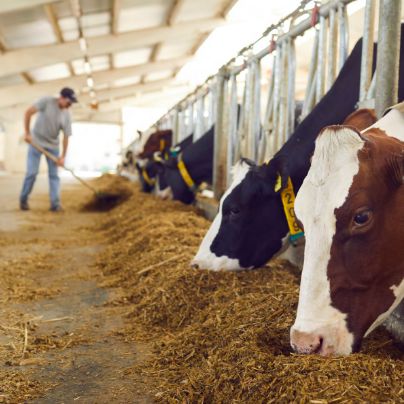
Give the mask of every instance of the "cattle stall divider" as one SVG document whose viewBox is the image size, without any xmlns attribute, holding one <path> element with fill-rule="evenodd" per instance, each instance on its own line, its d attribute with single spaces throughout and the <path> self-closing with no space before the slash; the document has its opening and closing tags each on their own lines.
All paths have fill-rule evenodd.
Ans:
<svg viewBox="0 0 404 404">
<path fill-rule="evenodd" d="M 348 55 L 349 43 L 349 28 L 347 5 L 358 0 L 331 0 L 320 6 L 312 0 L 302 0 L 299 7 L 276 24 L 269 27 L 257 41 L 241 50 L 215 74 L 174 106 L 154 124 L 151 128 L 165 128 L 171 124 L 176 142 L 184 137 L 184 131 L 194 133 L 194 141 L 207 131 L 211 125 L 215 124 L 213 182 L 214 197 L 218 200 L 231 182 L 231 167 L 243 156 L 261 163 L 271 158 L 282 146 L 293 132 L 296 120 L 295 111 L 296 78 L 297 72 L 296 39 L 310 30 L 313 34 L 311 57 L 308 68 L 306 85 L 299 122 L 311 111 L 333 84 Z M 392 94 L 397 85 L 401 1 L 391 0 L 380 0 L 378 59 L 380 63 L 372 77 L 373 45 L 375 24 L 376 0 L 366 0 L 364 12 L 364 22 L 359 105 L 374 105 L 374 96 L 378 94 L 378 113 L 396 100 Z M 262 67 L 262 59 L 271 56 L 269 74 Z M 264 47 L 257 51 L 258 46 L 264 43 Z M 187 124 L 181 124 L 181 119 L 186 119 Z M 388 70 L 393 69 L 393 76 Z"/>
<path fill-rule="evenodd" d="M 231 182 L 230 169 L 240 157 L 246 157 L 261 163 L 271 158 L 285 143 L 295 127 L 295 92 L 296 60 L 295 39 L 311 28 L 316 29 L 309 72 L 311 86 L 307 86 L 303 110 L 304 115 L 308 114 L 333 83 L 348 54 L 348 21 L 346 5 L 354 0 L 339 0 L 329 2 L 320 8 L 315 7 L 315 14 L 296 24 L 295 20 L 307 14 L 307 10 L 300 10 L 292 16 L 288 32 L 279 33 L 283 27 L 278 27 L 278 36 L 274 35 L 270 45 L 254 55 L 248 47 L 249 54 L 242 53 L 245 63 L 233 67 L 234 61 L 221 69 L 221 74 L 229 84 L 229 94 L 227 94 L 229 114 L 225 115 L 226 108 L 218 109 L 216 124 L 217 130 L 215 134 L 226 138 L 227 154 L 223 155 L 223 147 L 214 157 L 214 174 L 213 189 L 217 200 Z M 261 112 L 262 87 L 261 82 L 261 59 L 273 53 L 272 73 L 269 79 L 265 111 L 263 120 Z M 240 117 L 237 113 L 237 76 L 245 70 L 244 89 L 242 99 Z M 329 46 L 327 47 L 327 35 L 330 30 Z M 222 127 L 228 127 L 227 133 L 223 132 Z M 222 123 L 228 118 L 227 126 Z M 222 143 L 215 140 L 215 146 Z M 223 172 L 224 163 L 228 169 Z M 328 28 L 328 20 L 332 21 Z M 319 29 L 315 28 L 318 22 Z"/>
<path fill-rule="evenodd" d="M 401 21 L 401 0 L 380 0 L 379 17 L 378 45 L 377 58 L 377 66 L 375 98 L 375 107 L 377 115 L 380 118 L 387 107 L 397 103 L 398 90 L 400 41 L 401 31 L 400 25 Z"/>
</svg>

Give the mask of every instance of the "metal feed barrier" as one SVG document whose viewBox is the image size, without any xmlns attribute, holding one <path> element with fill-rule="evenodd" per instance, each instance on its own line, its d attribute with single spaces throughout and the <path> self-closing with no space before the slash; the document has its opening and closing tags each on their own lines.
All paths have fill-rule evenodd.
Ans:
<svg viewBox="0 0 404 404">
<path fill-rule="evenodd" d="M 357 0 L 331 0 L 320 7 L 311 0 L 303 0 L 298 8 L 275 25 L 269 27 L 257 41 L 240 51 L 238 55 L 221 68 L 216 75 L 209 77 L 206 82 L 182 100 L 155 123 L 151 129 L 173 129 L 175 143 L 193 133 L 195 141 L 215 123 L 213 186 L 215 198 L 219 199 L 231 180 L 230 169 L 240 157 L 247 157 L 261 163 L 272 157 L 282 146 L 294 130 L 295 124 L 296 38 L 308 31 L 313 32 L 314 37 L 305 93 L 300 120 L 310 112 L 332 85 L 348 54 L 349 29 L 346 5 Z M 376 0 L 367 0 L 365 8 L 359 106 L 375 106 L 379 117 L 387 106 L 397 103 L 398 71 L 399 61 L 401 0 L 379 0 L 378 61 L 376 72 L 372 78 L 373 51 L 376 5 Z M 267 82 L 263 85 L 262 59 L 266 57 L 272 58 L 272 71 Z M 256 46 L 266 40 L 265 48 L 255 53 Z M 242 63 L 237 63 L 240 58 Z"/>
</svg>

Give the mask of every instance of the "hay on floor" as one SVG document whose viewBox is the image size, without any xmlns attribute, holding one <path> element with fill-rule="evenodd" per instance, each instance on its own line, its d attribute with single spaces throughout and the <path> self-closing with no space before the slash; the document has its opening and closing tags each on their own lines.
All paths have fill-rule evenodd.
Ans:
<svg viewBox="0 0 404 404">
<path fill-rule="evenodd" d="M 156 399 L 163 402 L 309 402 L 313 403 L 374 402 L 404 402 L 404 355 L 393 343 L 389 335 L 381 328 L 365 341 L 362 352 L 348 357 L 328 358 L 292 354 L 289 344 L 289 329 L 293 322 L 298 300 L 299 272 L 285 262 L 275 261 L 264 268 L 237 273 L 211 272 L 190 269 L 189 263 L 209 225 L 194 209 L 176 202 L 162 202 L 150 195 L 135 192 L 127 201 L 113 211 L 98 228 L 104 231 L 109 245 L 98 262 L 105 275 L 105 285 L 123 288 L 125 295 L 112 304 L 128 306 L 128 321 L 125 335 L 130 340 L 144 340 L 153 342 L 153 356 L 146 365 L 132 370 L 143 373 Z"/>
<path fill-rule="evenodd" d="M 91 180 L 91 185 L 97 190 L 97 194 L 93 193 L 89 194 L 86 200 L 82 203 L 81 208 L 82 211 L 108 211 L 114 208 L 129 198 L 133 191 L 134 185 L 126 178 L 109 174 L 105 174 L 100 177 L 92 181 Z"/>
</svg>

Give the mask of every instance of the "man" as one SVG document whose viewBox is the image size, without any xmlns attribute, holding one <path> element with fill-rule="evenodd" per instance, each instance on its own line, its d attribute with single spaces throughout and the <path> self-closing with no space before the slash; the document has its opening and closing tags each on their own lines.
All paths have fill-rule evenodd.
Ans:
<svg viewBox="0 0 404 404">
<path fill-rule="evenodd" d="M 28 197 L 31 192 L 38 173 L 41 155 L 42 153 L 35 148 L 32 143 L 42 147 L 58 158 L 58 164 L 55 164 L 51 159 L 47 158 L 50 195 L 50 210 L 56 212 L 63 210 L 60 203 L 60 183 L 58 175 L 58 166 L 64 166 L 65 159 L 68 147 L 68 138 L 72 135 L 71 122 L 71 117 L 68 110 L 72 103 L 76 103 L 77 99 L 74 91 L 70 88 L 63 88 L 60 93 L 60 97 L 44 97 L 40 99 L 26 111 L 24 120 L 25 134 L 24 139 L 29 145 L 27 163 L 27 171 L 20 196 L 20 210 L 29 210 Z M 59 134 L 61 129 L 63 132 L 63 146 L 62 153 L 59 157 Z M 31 116 L 37 113 L 39 113 L 31 133 L 30 129 Z"/>
</svg>

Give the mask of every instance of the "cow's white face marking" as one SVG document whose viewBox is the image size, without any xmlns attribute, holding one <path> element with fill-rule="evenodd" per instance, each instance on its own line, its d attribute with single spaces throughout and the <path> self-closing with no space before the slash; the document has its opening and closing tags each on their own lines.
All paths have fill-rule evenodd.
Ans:
<svg viewBox="0 0 404 404">
<path fill-rule="evenodd" d="M 222 208 L 223 202 L 236 186 L 240 184 L 248 173 L 250 166 L 246 163 L 240 160 L 233 168 L 232 173 L 233 179 L 232 183 L 220 200 L 219 211 L 211 225 L 202 242 L 196 255 L 190 265 L 195 265 L 202 269 L 206 269 L 218 271 L 219 270 L 236 270 L 247 269 L 241 267 L 238 259 L 233 259 L 226 256 L 218 256 L 211 251 L 210 246 L 217 235 L 219 231 L 222 220 Z"/>
<path fill-rule="evenodd" d="M 348 330 L 346 322 L 346 315 L 332 306 L 330 291 L 330 284 L 327 274 L 327 269 L 330 258 L 332 242 L 336 227 L 335 209 L 339 208 L 345 202 L 354 177 L 359 171 L 358 151 L 363 147 L 364 143 L 357 133 L 347 128 L 342 128 L 337 131 L 331 128 L 326 128 L 316 141 L 315 151 L 312 160 L 311 167 L 298 193 L 295 204 L 296 215 L 304 225 L 306 241 L 298 307 L 296 320 L 291 330 L 293 343 L 293 330 L 305 333 L 315 333 L 321 337 L 322 341 L 321 353 L 349 354 L 352 350 L 353 336 Z"/>
</svg>

